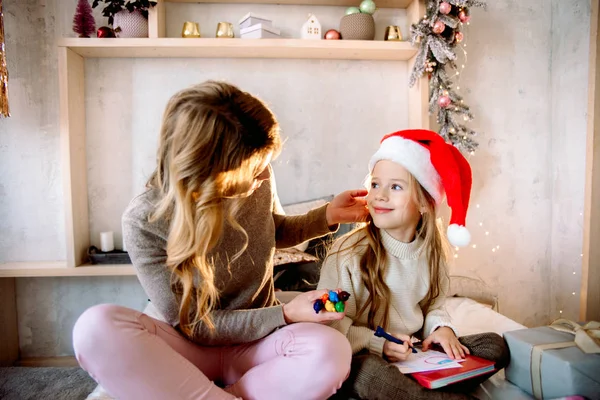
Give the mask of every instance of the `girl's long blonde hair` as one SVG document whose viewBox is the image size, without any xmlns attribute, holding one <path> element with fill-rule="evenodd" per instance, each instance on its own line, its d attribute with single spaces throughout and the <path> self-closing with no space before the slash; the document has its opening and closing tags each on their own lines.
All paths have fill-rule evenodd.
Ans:
<svg viewBox="0 0 600 400">
<path fill-rule="evenodd" d="M 249 192 L 269 153 L 278 154 L 280 147 L 279 128 L 275 116 L 260 100 L 230 84 L 220 82 L 208 81 L 178 92 L 170 99 L 163 116 L 157 155 L 157 167 L 148 182 L 148 186 L 159 190 L 161 198 L 149 220 L 154 221 L 163 218 L 169 221 L 170 227 L 167 245 L 167 265 L 173 272 L 174 285 L 181 298 L 179 314 L 180 328 L 189 336 L 197 323 L 203 323 L 214 329 L 210 313 L 218 305 L 219 295 L 215 282 L 215 260 L 208 256 L 219 241 L 226 221 L 245 236 L 247 246 L 247 234 L 235 220 L 235 214 L 240 208 L 242 201 L 231 201 L 225 204 L 224 199 L 230 197 L 242 197 Z M 237 253 L 236 258 L 245 250 L 245 246 Z"/>
<path fill-rule="evenodd" d="M 366 247 L 365 251 L 360 260 L 361 279 L 368 292 L 367 300 L 356 313 L 358 317 L 368 310 L 368 327 L 373 330 L 379 325 L 388 330 L 391 292 L 384 279 L 387 271 L 387 254 L 382 242 L 380 230 L 374 224 L 370 215 L 366 224 L 346 236 L 343 240 L 347 240 L 353 235 L 364 232 L 365 238 L 348 247 L 342 242 L 339 252 L 353 251 L 357 246 Z M 437 222 L 436 213 L 436 204 L 433 198 L 409 172 L 409 183 L 412 199 L 422 212 L 416 231 L 416 238 L 420 238 L 423 242 L 422 250 L 426 252 L 430 275 L 430 282 L 429 289 L 421 304 L 424 315 L 436 298 L 442 294 L 442 279 L 448 278 L 446 266 L 448 250 L 448 244 Z M 376 321 L 376 315 L 381 308 L 383 309 L 382 320 Z"/>
</svg>

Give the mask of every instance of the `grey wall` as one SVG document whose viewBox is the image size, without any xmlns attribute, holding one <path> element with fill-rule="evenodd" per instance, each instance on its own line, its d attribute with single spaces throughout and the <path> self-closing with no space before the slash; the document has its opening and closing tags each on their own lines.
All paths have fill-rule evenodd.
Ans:
<svg viewBox="0 0 600 400">
<path fill-rule="evenodd" d="M 552 4 L 552 94 L 551 118 L 552 128 L 552 161 L 550 166 L 552 175 L 552 207 L 551 280 L 551 309 L 552 317 L 565 316 L 574 320 L 579 319 L 579 299 L 581 280 L 583 205 L 585 178 L 585 141 L 588 92 L 588 74 L 590 1 L 562 1 L 554 0 Z"/>
<path fill-rule="evenodd" d="M 474 127 L 484 132 L 479 151 L 470 159 L 474 172 L 474 185 L 468 222 L 476 247 L 458 251 L 453 273 L 479 276 L 498 291 L 501 312 L 528 326 L 544 324 L 561 315 L 575 320 L 578 316 L 581 260 L 583 198 L 585 166 L 585 149 L 590 1 L 489 1 L 487 11 L 475 10 L 467 37 L 468 63 L 461 87 L 475 114 Z"/>
<path fill-rule="evenodd" d="M 466 33 L 467 63 L 458 85 L 476 115 L 472 125 L 482 133 L 479 150 L 470 159 L 475 174 L 472 201 L 468 223 L 476 246 L 458 251 L 451 272 L 480 277 L 498 291 L 502 313 L 528 326 L 546 323 L 562 309 L 575 319 L 578 308 L 578 277 L 580 266 L 586 103 L 589 15 L 589 0 L 490 1 L 487 11 L 474 10 L 471 24 Z M 160 115 L 168 98 L 179 88 L 210 78 L 228 80 L 264 98 L 279 117 L 287 144 L 274 166 L 283 203 L 306 200 L 360 186 L 366 171 L 366 164 L 383 134 L 407 127 L 406 103 L 407 65 L 402 62 L 293 60 L 220 60 L 94 59 L 86 61 L 86 88 L 88 173 L 92 243 L 98 243 L 98 231 L 113 230 L 120 242 L 120 214 L 152 170 Z M 4 1 L 7 58 L 10 74 L 11 118 L 0 123 L 0 262 L 64 259 L 64 220 L 59 143 L 55 37 L 72 36 L 71 23 L 75 1 Z M 26 357 L 71 354 L 70 331 L 78 315 L 88 306 L 103 302 L 114 302 L 141 310 L 147 299 L 134 277 L 118 278 L 44 278 L 18 279 L 18 312 L 22 355 Z M 204 36 L 213 35 L 218 20 L 235 22 L 249 10 L 270 16 L 286 37 L 297 37 L 307 12 L 315 11 L 325 29 L 335 27 L 344 8 L 264 5 L 208 5 L 168 3 L 167 33 L 178 37 L 183 20 L 199 21 Z M 398 24 L 408 33 L 403 10 L 378 14 L 378 37 L 388 23 Z"/>
</svg>

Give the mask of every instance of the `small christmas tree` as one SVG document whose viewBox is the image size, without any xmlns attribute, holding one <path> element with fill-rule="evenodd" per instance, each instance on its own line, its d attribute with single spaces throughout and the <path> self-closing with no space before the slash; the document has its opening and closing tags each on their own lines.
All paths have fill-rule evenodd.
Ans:
<svg viewBox="0 0 600 400">
<path fill-rule="evenodd" d="M 88 1 L 89 0 L 78 0 L 76 11 L 73 20 L 73 31 L 79 34 L 79 37 L 89 38 L 93 34 L 95 33 L 95 21 L 92 13 L 92 9 Z"/>
</svg>

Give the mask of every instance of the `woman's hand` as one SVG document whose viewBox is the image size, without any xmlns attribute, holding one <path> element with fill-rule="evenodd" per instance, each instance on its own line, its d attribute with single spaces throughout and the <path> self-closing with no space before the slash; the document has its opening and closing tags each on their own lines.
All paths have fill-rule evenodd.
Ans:
<svg viewBox="0 0 600 400">
<path fill-rule="evenodd" d="M 470 354 L 468 348 L 461 344 L 452 329 L 448 327 L 439 327 L 424 340 L 422 344 L 422 350 L 425 351 L 429 349 L 432 343 L 436 343 L 442 346 L 445 353 L 452 359 L 464 359 L 466 354 Z"/>
<path fill-rule="evenodd" d="M 326 216 L 328 225 L 334 225 L 340 223 L 365 222 L 369 211 L 364 197 L 368 194 L 368 190 L 358 190 L 351 190 L 340 193 L 328 204 L 326 211 Z"/>
<path fill-rule="evenodd" d="M 411 339 L 408 335 L 400 334 L 393 334 L 391 335 L 405 342 L 402 345 L 386 340 L 383 347 L 383 353 L 390 362 L 394 362 L 403 361 L 407 359 L 412 350 L 409 345 Z"/>
<path fill-rule="evenodd" d="M 331 312 L 323 310 L 317 314 L 314 310 L 313 306 L 315 301 L 321 298 L 325 294 L 330 292 L 326 289 L 321 289 L 307 292 L 300 294 L 291 301 L 283 306 L 283 312 L 286 323 L 308 322 L 323 323 L 343 319 L 345 315 L 345 312 Z"/>
</svg>

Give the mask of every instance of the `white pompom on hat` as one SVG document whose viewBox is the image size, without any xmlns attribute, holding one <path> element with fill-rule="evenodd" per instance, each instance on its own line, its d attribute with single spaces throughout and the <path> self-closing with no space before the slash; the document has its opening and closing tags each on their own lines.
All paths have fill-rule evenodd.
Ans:
<svg viewBox="0 0 600 400">
<path fill-rule="evenodd" d="M 470 234 L 465 225 L 472 184 L 472 175 L 470 166 L 468 162 L 456 147 L 445 142 L 441 136 L 435 132 L 421 129 L 414 129 L 395 132 L 384 136 L 377 151 L 371 158 L 368 171 L 372 171 L 376 163 L 381 160 L 390 160 L 406 168 L 432 197 L 439 205 L 443 200 L 445 196 L 452 213 L 447 233 L 449 242 L 454 246 L 461 247 L 468 245 L 471 239 Z"/>
</svg>

